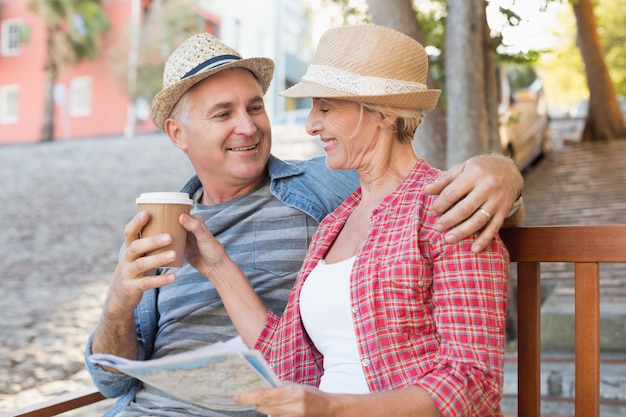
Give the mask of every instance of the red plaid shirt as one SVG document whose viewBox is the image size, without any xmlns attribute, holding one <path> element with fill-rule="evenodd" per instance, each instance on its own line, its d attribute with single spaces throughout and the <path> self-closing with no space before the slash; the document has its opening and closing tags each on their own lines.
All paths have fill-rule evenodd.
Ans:
<svg viewBox="0 0 626 417">
<path fill-rule="evenodd" d="M 423 193 L 423 187 L 440 173 L 421 160 L 395 192 L 387 197 L 372 214 L 370 231 L 357 255 L 351 275 L 351 299 L 354 325 L 363 368 L 371 392 L 417 385 L 427 390 L 444 416 L 500 416 L 503 377 L 507 291 L 509 268 L 508 252 L 498 236 L 485 251 L 475 255 L 470 249 L 475 236 L 453 245 L 445 243 L 441 234 L 434 230 L 435 218 L 428 210 L 434 198 Z M 321 223 L 303 265 L 282 318 L 269 313 L 266 326 L 256 344 L 281 379 L 317 386 L 323 371 L 323 358 L 306 333 L 299 314 L 299 298 L 303 283 L 316 264 L 322 259 L 354 208 L 358 205 L 361 195 L 359 189 Z"/>
</svg>

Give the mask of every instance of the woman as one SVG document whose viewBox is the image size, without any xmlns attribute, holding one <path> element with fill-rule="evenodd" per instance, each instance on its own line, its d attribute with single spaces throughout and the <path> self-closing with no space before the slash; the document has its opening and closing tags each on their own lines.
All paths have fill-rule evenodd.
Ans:
<svg viewBox="0 0 626 417">
<path fill-rule="evenodd" d="M 361 187 L 319 225 L 283 316 L 279 318 L 264 307 L 243 276 L 202 226 L 187 216 L 181 222 L 194 235 L 188 260 L 215 284 L 235 325 L 248 346 L 260 349 L 281 380 L 296 382 L 275 388 L 239 394 L 236 399 L 272 416 L 500 416 L 503 374 L 508 267 L 508 253 L 497 236 L 486 250 L 478 254 L 470 250 L 476 236 L 449 245 L 435 229 L 436 217 L 429 212 L 433 198 L 423 192 L 423 187 L 440 173 L 415 155 L 411 140 L 426 111 L 435 107 L 440 91 L 426 88 L 428 60 L 422 45 L 397 31 L 372 24 L 331 29 L 323 35 L 311 65 L 300 83 L 282 93 L 287 97 L 312 97 L 313 106 L 307 121 L 308 133 L 322 137 L 329 167 L 336 169 L 356 169 Z"/>
</svg>

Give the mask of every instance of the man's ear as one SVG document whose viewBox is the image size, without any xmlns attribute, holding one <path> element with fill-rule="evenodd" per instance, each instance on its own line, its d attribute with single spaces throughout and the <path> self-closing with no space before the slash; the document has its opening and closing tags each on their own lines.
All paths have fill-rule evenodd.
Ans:
<svg viewBox="0 0 626 417">
<path fill-rule="evenodd" d="M 184 139 L 183 131 L 183 127 L 181 123 L 175 119 L 171 118 L 166 118 L 164 125 L 164 130 L 167 135 L 172 143 L 178 148 L 186 152 L 187 148 L 186 143 Z"/>
</svg>

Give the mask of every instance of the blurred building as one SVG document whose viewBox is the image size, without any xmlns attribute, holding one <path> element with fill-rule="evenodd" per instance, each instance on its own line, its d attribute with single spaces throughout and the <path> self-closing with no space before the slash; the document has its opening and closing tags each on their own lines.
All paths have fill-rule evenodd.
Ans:
<svg viewBox="0 0 626 417">
<path fill-rule="evenodd" d="M 94 61 L 85 61 L 63 68 L 53 88 L 54 108 L 54 140 L 139 134 L 158 130 L 149 119 L 149 97 L 138 96 L 133 105 L 128 92 L 137 58 L 133 51 L 133 34 L 138 26 L 144 24 L 146 16 L 155 8 L 180 4 L 175 0 L 109 0 L 105 2 L 105 10 L 110 22 L 110 28 L 104 37 L 100 51 Z M 302 105 L 277 96 L 279 92 L 299 81 L 312 57 L 312 36 L 308 0 L 273 0 L 269 1 L 245 0 L 192 0 L 190 9 L 195 16 L 194 30 L 213 33 L 246 56 L 265 56 L 273 58 L 276 64 L 274 79 L 265 98 L 271 120 L 278 114 Z M 36 142 L 41 138 L 46 93 L 44 89 L 44 70 L 47 38 L 43 19 L 27 8 L 29 0 L 0 0 L 0 144 Z M 172 49 L 163 47 L 158 64 L 160 68 Z"/>
<path fill-rule="evenodd" d="M 275 62 L 275 71 L 274 78 L 265 99 L 271 119 L 275 119 L 281 113 L 304 105 L 292 99 L 288 101 L 277 94 L 283 90 L 299 82 L 313 56 L 313 41 L 311 12 L 308 0 L 228 0 L 199 0 L 201 10 L 209 10 L 220 18 L 219 37 L 227 44 L 240 52 L 244 57 L 257 56 L 264 56 L 273 58 Z"/>
</svg>

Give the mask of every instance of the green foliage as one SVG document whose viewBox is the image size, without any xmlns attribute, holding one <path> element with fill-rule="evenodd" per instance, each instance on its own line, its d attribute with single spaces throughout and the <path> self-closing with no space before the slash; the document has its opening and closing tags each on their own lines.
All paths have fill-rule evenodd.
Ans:
<svg viewBox="0 0 626 417">
<path fill-rule="evenodd" d="M 537 69 L 543 80 L 547 98 L 552 107 L 564 108 L 589 94 L 583 62 L 576 44 L 577 29 L 571 5 L 578 0 L 544 0 L 538 6 L 540 11 L 546 11 L 550 3 L 564 5 L 555 19 L 553 36 L 557 36 L 560 42 L 549 49 L 510 53 L 505 51 L 502 34 L 497 31 L 492 32 L 492 42 L 497 54 L 497 62 L 523 66 L 532 66 Z M 626 0 L 595 0 L 594 10 L 598 24 L 600 39 L 605 50 L 606 62 L 613 82 L 618 93 L 626 95 L 626 14 L 622 12 L 626 7 Z M 442 88 L 444 83 L 445 39 L 446 0 L 413 0 L 416 16 L 423 30 L 431 59 L 431 73 L 438 87 Z M 325 4 L 330 4 L 340 8 L 342 12 L 342 21 L 337 24 L 361 23 L 370 21 L 367 11 L 366 0 L 324 0 Z M 522 22 L 522 18 L 513 8 L 499 7 L 499 11 L 508 26 L 519 26 Z M 523 6 L 525 0 L 513 0 L 512 6 Z"/>
<path fill-rule="evenodd" d="M 576 44 L 576 36 L 577 30 L 576 23 L 571 6 L 567 5 L 555 17 L 554 30 L 551 35 L 557 38 L 558 42 L 549 51 L 543 51 L 537 64 L 538 71 L 543 79 L 547 100 L 552 112 L 558 114 L 563 114 L 567 112 L 570 106 L 582 97 L 589 96 L 584 66 L 580 52 Z"/>
<path fill-rule="evenodd" d="M 626 94 L 626 15 L 623 11 L 626 6 L 626 0 L 601 0 L 596 3 L 594 10 L 596 17 L 599 30 L 599 34 L 601 42 L 605 51 L 606 62 L 609 69 L 610 75 L 618 94 Z"/>
<path fill-rule="evenodd" d="M 335 25 L 345 25 L 358 24 L 371 23 L 371 17 L 368 11 L 366 0 L 359 1 L 345 0 L 322 0 L 322 6 L 326 8 L 331 8 L 339 11 L 338 16 L 339 21 Z"/>
<path fill-rule="evenodd" d="M 103 9 L 103 1 L 91 0 L 81 0 L 75 2 L 75 8 L 71 16 L 71 24 L 68 25 L 68 40 L 78 60 L 87 59 L 93 59 L 96 55 L 99 49 L 101 35 L 107 32 L 109 28 L 109 21 Z"/>
<path fill-rule="evenodd" d="M 430 61 L 430 71 L 436 88 L 443 88 L 445 68 L 444 67 L 446 46 L 445 41 L 446 34 L 445 29 L 445 20 L 447 12 L 445 5 L 445 1 L 433 1 L 427 7 L 419 8 L 418 4 L 413 4 L 416 11 L 416 18 L 419 22 L 425 38 L 425 44 L 429 53 Z"/>
<path fill-rule="evenodd" d="M 190 36 L 200 31 L 204 31 L 204 28 L 199 27 L 200 22 L 196 11 L 195 0 L 162 0 L 159 8 L 154 8 L 147 11 L 141 31 L 141 45 L 140 49 L 137 79 L 138 80 L 136 96 L 150 98 L 154 96 L 162 87 L 162 81 L 164 64 L 171 53 Z"/>
<path fill-rule="evenodd" d="M 507 73 L 507 76 L 511 87 L 514 91 L 530 87 L 533 82 L 537 79 L 537 74 L 533 67 L 528 65 L 520 64 L 511 67 Z"/>
<path fill-rule="evenodd" d="M 546 91 L 546 96 L 551 107 L 558 113 L 564 113 L 573 104 L 589 96 L 588 86 L 583 61 L 577 45 L 577 26 L 571 5 L 566 5 L 555 19 L 553 36 L 557 37 L 559 41 L 551 50 L 542 52 L 538 65 L 539 71 L 543 78 Z M 594 3 L 594 13 L 597 21 L 600 40 L 605 53 L 605 60 L 612 81 L 618 94 L 626 94 L 626 17 L 623 13 L 626 0 L 599 0 Z"/>
<path fill-rule="evenodd" d="M 52 49 L 48 51 L 59 65 L 68 62 L 75 62 L 85 59 L 93 59 L 98 51 L 101 37 L 109 28 L 109 21 L 104 10 L 104 0 L 29 0 L 29 9 L 41 16 L 45 23 L 47 36 L 53 40 L 49 43 Z"/>
<path fill-rule="evenodd" d="M 20 25 L 20 31 L 19 36 L 20 38 L 20 42 L 25 44 L 29 42 L 30 42 L 31 36 L 31 27 L 25 23 L 24 23 Z"/>
<path fill-rule="evenodd" d="M 446 1 L 442 0 L 435 0 L 427 2 L 414 0 L 414 7 L 417 12 L 416 16 L 423 30 L 425 38 L 425 44 L 432 48 L 436 48 L 439 52 L 438 56 L 431 55 L 431 72 L 437 84 L 437 88 L 444 88 L 443 74 L 445 73 L 444 65 L 446 33 L 445 23 L 447 14 Z M 535 51 L 531 50 L 526 52 L 511 53 L 503 52 L 500 47 L 502 44 L 502 35 L 497 32 L 492 33 L 492 44 L 497 55 L 497 61 L 501 63 L 509 63 L 521 67 L 534 65 L 538 60 L 541 55 L 541 51 Z M 517 26 L 521 21 L 520 16 L 512 10 L 500 6 L 499 11 L 503 16 L 510 26 Z"/>
<path fill-rule="evenodd" d="M 506 8 L 500 6 L 498 9 L 501 14 L 506 18 L 506 20 L 510 26 L 518 26 L 522 21 L 521 17 L 515 12 L 513 10 Z"/>
<path fill-rule="evenodd" d="M 196 0 L 162 0 L 158 2 L 154 2 L 151 8 L 144 9 L 144 13 L 140 29 L 138 55 L 136 84 L 133 89 L 133 99 L 140 97 L 150 100 L 162 87 L 163 71 L 165 62 L 171 53 L 190 36 L 201 31 L 206 31 L 206 27 L 201 26 L 203 21 L 198 15 L 196 9 Z M 125 40 L 114 45 L 108 52 L 108 64 L 121 83 L 127 86 L 127 91 L 132 90 L 128 84 L 128 55 L 132 28 L 129 23 L 120 37 Z"/>
<path fill-rule="evenodd" d="M 498 58 L 499 62 L 518 64 L 533 65 L 539 62 L 542 55 L 548 51 L 530 50 L 529 51 L 514 53 L 499 53 Z"/>
</svg>

